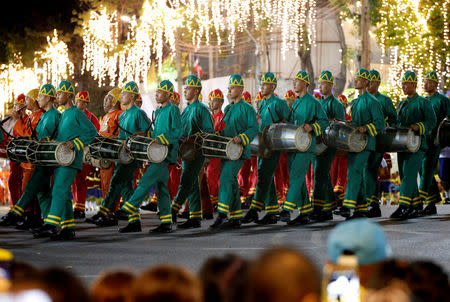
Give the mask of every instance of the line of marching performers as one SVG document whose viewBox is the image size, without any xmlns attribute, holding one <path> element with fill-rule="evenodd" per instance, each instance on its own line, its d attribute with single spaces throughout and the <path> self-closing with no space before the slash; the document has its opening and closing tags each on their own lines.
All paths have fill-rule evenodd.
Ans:
<svg viewBox="0 0 450 302">
<path fill-rule="evenodd" d="M 401 181 L 399 205 L 391 218 L 405 219 L 436 213 L 436 203 L 440 201 L 440 194 L 434 176 L 441 148 L 434 143 L 438 126 L 450 112 L 449 99 L 437 92 L 439 79 L 436 72 L 429 72 L 424 79 L 427 98 L 417 95 L 417 75 L 409 70 L 402 77 L 402 89 L 407 98 L 400 102 L 397 111 L 389 97 L 378 92 L 381 80 L 379 73 L 375 70 L 360 69 L 356 74 L 354 84 L 360 95 L 347 106 L 345 96 L 335 98 L 332 93 L 334 78 L 330 71 L 323 71 L 319 79 L 321 96 L 317 98 L 307 92 L 311 79 L 307 72 L 299 71 L 293 81 L 293 90 L 288 91 L 283 99 L 276 95 L 277 79 L 270 71 L 261 77 L 261 89 L 255 100 L 257 110 L 253 107 L 251 95 L 244 91 L 244 81 L 240 75 L 234 74 L 229 79 L 227 97 L 230 103 L 222 110 L 224 95 L 218 88 L 209 94 L 209 108 L 199 100 L 202 88 L 201 80 L 192 74 L 186 78 L 183 94 L 188 104 L 180 114 L 180 96 L 170 81 L 164 80 L 157 86 L 156 99 L 158 106 L 150 119 L 140 107 L 142 102 L 136 82 L 128 82 L 122 89 L 114 88 L 104 98 L 105 115 L 101 127 L 95 116 L 86 109 L 90 96 L 86 91 L 75 94 L 74 86 L 68 81 L 62 81 L 56 89 L 50 83 L 17 99 L 20 124 L 14 127 L 15 136 L 28 137 L 40 141 L 56 141 L 75 151 L 75 160 L 68 166 L 55 167 L 22 165 L 24 171 L 29 171 L 26 181 L 11 185 L 22 189 L 10 212 L 1 219 L 0 225 L 30 228 L 35 238 L 48 237 L 57 240 L 68 240 L 74 238 L 75 219 L 85 219 L 84 204 L 86 200 L 86 177 L 89 166 L 83 163 L 83 150 L 98 135 L 124 140 L 134 135 L 147 136 L 168 147 L 168 154 L 165 160 L 159 163 L 148 162 L 143 167 L 141 161 L 134 160 L 128 163 L 117 162 L 101 172 L 101 187 L 104 199 L 97 213 L 85 221 L 101 227 L 118 225 L 118 219 L 127 217 L 129 223 L 118 232 L 141 232 L 140 208 L 143 201 L 153 194 L 152 202 L 141 208 L 159 211 L 160 225 L 150 232 L 163 233 L 171 232 L 183 205 L 188 209 L 187 220 L 177 228 L 199 228 L 203 218 L 213 219 L 213 203 L 218 213 L 211 229 L 239 228 L 244 223 L 275 224 L 279 221 L 292 225 L 302 225 L 317 221 L 332 220 L 335 213 L 349 219 L 357 217 L 380 217 L 378 173 L 384 154 L 376 151 L 376 137 L 387 125 L 410 128 L 423 138 L 418 152 L 398 152 L 398 162 Z M 255 137 L 268 126 L 277 123 L 288 123 L 298 126 L 311 135 L 311 143 L 307 150 L 285 153 L 273 150 L 269 156 L 252 156 L 250 146 Z M 208 133 L 230 138 L 232 142 L 243 146 L 242 155 L 236 160 L 221 158 L 206 158 L 200 153 L 192 160 L 179 160 L 179 142 L 200 133 Z M 361 152 L 344 152 L 331 147 L 316 156 L 316 140 L 334 120 L 346 121 L 359 132 L 368 135 L 367 144 Z M 249 210 L 244 214 L 241 205 L 249 203 Z M 33 112 L 29 117 L 23 113 L 25 107 Z M 57 110 L 57 106 L 65 106 L 62 114 Z M 297 210 L 299 214 L 293 219 L 290 214 Z M 34 218 L 25 223 L 27 215 Z M 135 187 L 136 174 L 140 177 Z M 420 174 L 420 187 L 416 181 Z M 75 203 L 72 207 L 72 195 Z"/>
</svg>

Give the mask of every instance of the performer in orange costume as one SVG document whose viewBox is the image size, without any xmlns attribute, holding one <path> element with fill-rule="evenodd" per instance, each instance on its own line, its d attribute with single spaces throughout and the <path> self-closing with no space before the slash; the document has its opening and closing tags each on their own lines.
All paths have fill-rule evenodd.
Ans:
<svg viewBox="0 0 450 302">
<path fill-rule="evenodd" d="M 77 173 L 73 184 L 72 185 L 72 193 L 75 204 L 74 211 L 74 219 L 85 219 L 85 206 L 87 194 L 87 183 L 86 179 L 89 172 L 93 167 L 84 163 L 82 170 Z M 90 101 L 90 99 L 88 91 L 81 91 L 77 93 L 75 99 L 77 108 L 85 113 L 88 118 L 92 123 L 99 132 L 100 126 L 98 119 L 94 114 L 87 110 L 87 107 Z"/>
<path fill-rule="evenodd" d="M 334 188 L 335 198 L 341 204 L 345 196 L 345 192 L 347 183 L 347 172 L 348 164 L 347 155 L 345 151 L 338 150 L 335 157 L 330 170 L 330 174 L 332 182 Z M 346 110 L 348 105 L 347 100 L 345 95 L 342 94 L 338 96 L 338 100 L 343 104 Z M 351 120 L 351 117 L 345 112 L 345 119 L 349 121 Z"/>
<path fill-rule="evenodd" d="M 106 114 L 103 118 L 101 126 L 99 131 L 99 135 L 107 137 L 117 137 L 119 132 L 118 126 L 119 122 L 119 117 L 123 112 L 120 107 L 120 103 L 119 101 L 121 90 L 120 88 L 115 88 L 108 92 L 104 99 L 103 107 Z M 100 169 L 100 177 L 101 187 L 103 198 L 105 198 L 109 188 L 115 165 L 114 166 L 114 162 L 108 169 Z M 120 197 L 112 211 L 118 210 L 120 206 L 119 203 Z"/>
</svg>

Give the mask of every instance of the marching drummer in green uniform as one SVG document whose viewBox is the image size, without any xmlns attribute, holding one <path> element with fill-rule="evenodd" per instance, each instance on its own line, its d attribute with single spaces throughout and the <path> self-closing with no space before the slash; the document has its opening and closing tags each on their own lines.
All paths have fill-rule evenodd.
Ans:
<svg viewBox="0 0 450 302">
<path fill-rule="evenodd" d="M 327 147 L 325 151 L 321 154 L 316 156 L 316 158 L 313 162 L 314 168 L 314 188 L 312 196 L 313 212 L 310 219 L 322 221 L 333 219 L 332 209 L 334 196 L 330 173 L 331 166 L 337 151 L 335 148 Z M 319 102 L 324 110 L 329 121 L 335 120 L 335 119 L 343 121 L 345 118 L 345 109 L 341 102 L 334 97 L 332 93 L 334 78 L 330 71 L 323 71 L 319 78 L 320 88 L 320 92 L 323 96 Z"/>
<path fill-rule="evenodd" d="M 277 197 L 274 180 L 274 174 L 278 164 L 280 155 L 280 151 L 273 151 L 270 158 L 263 158 L 258 156 L 257 161 L 258 166 L 257 171 L 257 182 L 256 191 L 249 210 L 242 221 L 242 223 L 249 223 L 253 221 L 262 224 L 276 224 L 278 220 L 277 216 L 279 207 Z M 259 132 L 263 131 L 265 127 L 273 123 L 279 123 L 287 120 L 290 113 L 289 107 L 285 101 L 274 94 L 277 84 L 277 79 L 273 73 L 267 72 L 261 79 L 261 93 L 264 99 L 259 103 L 258 114 L 260 119 Z M 258 211 L 263 210 L 264 208 L 267 214 L 260 220 L 258 220 Z"/>
<path fill-rule="evenodd" d="M 0 225 L 4 226 L 11 225 L 15 225 L 20 218 L 23 217 L 24 211 L 37 196 L 40 205 L 42 214 L 44 218 L 47 216 L 49 210 L 51 198 L 51 186 L 50 181 L 54 168 L 46 166 L 35 166 L 31 177 L 27 184 L 23 193 L 19 201 L 6 216 L 2 218 Z M 40 88 L 38 100 L 39 106 L 41 108 L 45 111 L 41 116 L 35 130 L 38 141 L 39 140 L 51 141 L 56 133 L 56 129 L 61 115 L 59 111 L 54 108 L 53 104 L 56 97 L 56 92 L 54 86 L 50 84 L 45 84 Z"/>
<path fill-rule="evenodd" d="M 160 163 L 154 163 L 150 162 L 145 173 L 140 180 L 138 186 L 130 198 L 125 200 L 122 210 L 129 214 L 128 219 L 129 223 L 126 227 L 119 229 L 119 232 L 136 232 L 141 231 L 141 226 L 139 208 L 144 198 L 148 195 L 151 188 L 155 188 L 158 202 L 159 216 L 161 224 L 150 232 L 165 233 L 172 232 L 172 219 L 170 199 L 168 188 L 169 172 L 168 165 L 177 163 L 178 152 L 178 141 L 181 136 L 182 130 L 181 120 L 179 108 L 171 103 L 170 99 L 173 93 L 173 85 L 169 80 L 164 80 L 158 86 L 156 93 L 156 102 L 161 106 L 155 112 L 155 118 L 150 137 L 156 139 L 159 144 L 168 146 L 168 154 L 165 160 Z"/>
<path fill-rule="evenodd" d="M 74 230 L 75 224 L 72 205 L 71 194 L 71 186 L 78 171 L 82 170 L 83 154 L 83 150 L 93 139 L 97 134 L 97 130 L 85 114 L 73 105 L 74 92 L 73 85 L 68 81 L 62 81 L 59 85 L 57 91 L 57 99 L 60 106 L 64 106 L 65 109 L 59 121 L 57 129 L 56 142 L 63 142 L 69 148 L 75 150 L 75 159 L 70 166 L 59 166 L 54 171 L 54 182 L 52 192 L 52 199 L 49 213 L 44 220 L 44 225 L 34 233 L 35 238 L 46 237 L 50 237 L 57 240 L 69 240 L 74 238 L 75 234 Z M 57 232 L 57 226 L 61 226 L 61 232 Z"/>
<path fill-rule="evenodd" d="M 367 176 L 365 179 L 365 188 L 366 200 L 369 205 L 368 217 L 381 217 L 381 212 L 379 204 L 380 195 L 378 181 L 379 168 L 383 159 L 384 153 L 374 151 L 370 156 L 368 162 Z M 397 122 L 397 113 L 392 101 L 388 96 L 382 94 L 378 91 L 381 81 L 380 73 L 376 70 L 371 70 L 369 73 L 369 81 L 368 92 L 374 96 L 380 105 L 381 105 L 385 122 L 385 126 L 396 126 Z"/>
<path fill-rule="evenodd" d="M 289 181 L 289 189 L 280 216 L 281 221 L 286 222 L 290 225 L 302 225 L 310 222 L 310 214 L 312 210 L 311 203 L 305 190 L 305 177 L 311 162 L 315 159 L 316 143 L 316 137 L 320 135 L 328 127 L 329 123 L 325 112 L 319 101 L 306 91 L 310 83 L 310 75 L 305 71 L 299 71 L 296 76 L 293 83 L 295 93 L 297 94 L 297 98 L 292 105 L 292 112 L 288 122 L 303 127 L 303 130 L 311 134 L 311 144 L 307 151 L 303 152 L 288 153 Z M 300 214 L 292 222 L 289 214 L 297 208 Z"/>
<path fill-rule="evenodd" d="M 182 171 L 179 188 L 176 196 L 172 204 L 172 220 L 176 223 L 176 215 L 186 199 L 188 199 L 189 209 L 189 219 L 184 223 L 177 226 L 180 228 L 197 228 L 201 226 L 202 212 L 202 206 L 199 183 L 199 173 L 203 165 L 205 160 L 203 156 L 199 155 L 193 161 L 182 161 Z M 202 87 L 200 79 L 193 75 L 189 75 L 185 82 L 184 95 L 188 103 L 187 107 L 183 111 L 181 115 L 182 136 L 186 138 L 199 133 L 214 133 L 214 127 L 208 107 L 200 102 L 198 98 L 201 92 Z"/>
<path fill-rule="evenodd" d="M 367 133 L 368 138 L 366 146 L 364 150 L 358 153 L 352 152 L 348 152 L 348 169 L 347 176 L 348 182 L 343 206 L 335 213 L 347 218 L 367 217 L 368 206 L 365 197 L 364 185 L 368 167 L 368 159 L 375 150 L 376 136 L 379 132 L 383 130 L 385 124 L 382 109 L 380 105 L 373 95 L 366 91 L 369 83 L 369 71 L 365 69 L 360 69 L 355 76 L 355 88 L 359 90 L 359 97 L 353 101 L 351 106 L 351 126 L 355 128 L 361 133 Z"/>
<path fill-rule="evenodd" d="M 233 138 L 233 142 L 237 144 L 242 144 L 244 150 L 240 159 L 234 160 L 221 159 L 221 166 L 220 183 L 218 201 L 218 210 L 219 214 L 215 221 L 210 227 L 216 229 L 239 228 L 241 224 L 242 212 L 237 175 L 242 166 L 244 160 L 251 158 L 250 148 L 249 144 L 258 133 L 258 124 L 255 109 L 241 98 L 244 88 L 244 83 L 242 78 L 239 74 L 234 74 L 229 78 L 228 97 L 231 103 L 225 107 L 223 121 L 226 127 L 220 133 L 220 135 Z M 228 212 L 230 215 L 228 220 Z"/>
<path fill-rule="evenodd" d="M 86 219 L 87 222 L 93 223 L 101 227 L 117 225 L 117 221 L 116 217 L 111 217 L 109 214 L 118 198 L 122 196 L 123 200 L 127 200 L 133 195 L 133 180 L 135 171 L 139 165 L 138 161 L 134 160 L 129 164 L 121 163 L 116 163 L 108 192 L 100 207 L 99 212 L 89 219 Z M 130 136 L 138 133 L 142 133 L 149 130 L 150 126 L 150 122 L 145 112 L 139 108 L 134 103 L 139 94 L 139 89 L 137 85 L 134 81 L 130 81 L 123 87 L 120 99 L 121 108 L 125 111 L 119 117 L 119 130 L 118 139 L 125 140 Z"/>
<path fill-rule="evenodd" d="M 398 126 L 410 128 L 422 137 L 420 149 L 416 153 L 404 152 L 398 152 L 398 163 L 401 182 L 400 190 L 399 205 L 397 209 L 391 216 L 391 218 L 405 219 L 417 217 L 419 214 L 419 209 L 422 204 L 420 196 L 418 191 L 417 178 L 425 153 L 428 148 L 426 137 L 436 126 L 436 116 L 430 101 L 417 94 L 417 77 L 415 73 L 411 71 L 406 71 L 401 80 L 403 93 L 408 97 L 399 103 L 398 112 Z"/>
<path fill-rule="evenodd" d="M 438 186 L 434 177 L 434 176 L 442 146 L 434 144 L 438 128 L 444 118 L 448 115 L 448 111 L 450 106 L 448 98 L 437 91 L 439 80 L 437 73 L 433 71 L 426 74 L 424 85 L 424 89 L 428 95 L 427 99 L 433 108 L 437 119 L 436 127 L 431 130 L 431 134 L 427 138 L 427 143 L 428 149 L 423 159 L 420 173 L 421 175 L 421 179 L 419 189 L 419 194 L 427 206 L 421 212 L 422 215 L 432 215 L 437 213 L 435 204 L 439 202 L 441 198 Z"/>
</svg>

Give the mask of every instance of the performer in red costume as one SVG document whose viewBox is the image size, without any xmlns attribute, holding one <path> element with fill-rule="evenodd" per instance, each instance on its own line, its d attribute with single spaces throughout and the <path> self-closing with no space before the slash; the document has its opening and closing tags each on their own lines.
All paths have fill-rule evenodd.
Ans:
<svg viewBox="0 0 450 302">
<path fill-rule="evenodd" d="M 93 167 L 89 165 L 83 164 L 82 170 L 77 173 L 74 182 L 71 187 L 72 191 L 73 198 L 75 203 L 74 212 L 74 219 L 78 220 L 85 219 L 85 206 L 87 194 L 87 185 L 86 178 L 90 171 Z M 92 123 L 95 127 L 98 132 L 100 129 L 100 125 L 98 119 L 94 114 L 87 110 L 87 107 L 90 102 L 90 97 L 88 91 L 81 91 L 77 93 L 75 99 L 77 108 L 85 113 L 88 118 Z"/>
</svg>

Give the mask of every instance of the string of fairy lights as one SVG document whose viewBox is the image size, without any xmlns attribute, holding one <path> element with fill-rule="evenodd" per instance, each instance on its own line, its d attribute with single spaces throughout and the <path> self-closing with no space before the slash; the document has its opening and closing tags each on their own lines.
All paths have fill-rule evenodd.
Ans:
<svg viewBox="0 0 450 302">
<path fill-rule="evenodd" d="M 130 36 L 133 43 L 127 43 L 123 48 L 118 49 L 118 37 L 115 33 L 120 19 L 115 11 L 110 13 L 103 9 L 98 12 L 93 11 L 88 22 L 84 27 L 83 37 L 85 45 L 83 71 L 91 72 L 100 87 L 106 83 L 110 85 L 120 85 L 129 80 L 146 79 L 153 63 L 161 68 L 165 48 L 168 48 L 172 56 L 176 54 L 176 40 L 178 30 L 185 29 L 192 37 L 192 44 L 198 46 L 211 44 L 214 36 L 215 43 L 220 46 L 223 42 L 222 37 L 226 35 L 227 41 L 234 48 L 237 34 L 249 30 L 259 30 L 264 25 L 269 33 L 279 29 L 281 33 L 281 51 L 283 55 L 290 49 L 297 51 L 306 38 L 308 46 L 315 43 L 316 35 L 316 0 L 303 0 L 299 1 L 283 0 L 158 0 L 151 2 L 147 0 L 143 6 L 142 13 L 138 21 L 130 22 Z"/>
</svg>

